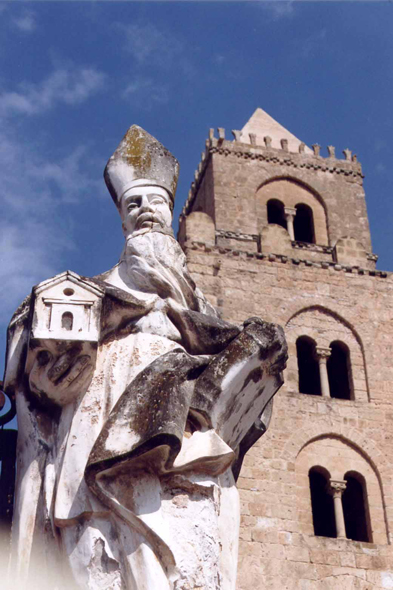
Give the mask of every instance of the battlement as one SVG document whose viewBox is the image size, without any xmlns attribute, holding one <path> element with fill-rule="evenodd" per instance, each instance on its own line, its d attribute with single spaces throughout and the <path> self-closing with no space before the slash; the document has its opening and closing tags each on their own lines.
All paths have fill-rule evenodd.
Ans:
<svg viewBox="0 0 393 590">
<path fill-rule="evenodd" d="M 201 160 L 196 170 L 181 216 L 184 216 L 191 212 L 193 202 L 211 156 L 216 153 L 226 156 L 230 155 L 240 158 L 269 162 L 286 166 L 292 168 L 319 170 L 331 174 L 341 174 L 345 176 L 350 176 L 362 183 L 363 177 L 361 165 L 355 154 L 347 148 L 343 151 L 344 159 L 336 157 L 336 150 L 334 146 L 327 146 L 327 156 L 321 155 L 321 146 L 317 143 L 312 145 L 312 151 L 303 142 L 299 143 L 298 152 L 289 151 L 289 140 L 283 137 L 280 141 L 280 149 L 273 146 L 271 137 L 267 135 L 263 137 L 264 145 L 257 145 L 257 135 L 249 132 L 248 139 L 241 130 L 232 130 L 233 140 L 226 139 L 226 132 L 224 128 L 217 128 L 218 137 L 216 137 L 214 129 L 210 129 L 208 138 L 205 143 L 205 149 L 201 154 Z"/>
</svg>

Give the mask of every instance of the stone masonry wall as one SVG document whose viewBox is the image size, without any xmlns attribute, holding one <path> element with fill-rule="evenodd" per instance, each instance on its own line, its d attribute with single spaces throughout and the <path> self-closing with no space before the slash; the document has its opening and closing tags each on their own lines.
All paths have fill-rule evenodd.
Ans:
<svg viewBox="0 0 393 590">
<path fill-rule="evenodd" d="M 240 323 L 253 314 L 284 326 L 289 343 L 290 357 L 283 387 L 276 396 L 272 422 L 268 431 L 246 456 L 238 483 L 242 506 L 242 521 L 239 563 L 238 590 L 360 590 L 393 589 L 393 581 L 393 505 L 393 371 L 392 362 L 393 275 L 327 264 L 302 262 L 288 258 L 243 252 L 188 242 L 184 245 L 189 268 L 196 283 L 226 319 Z M 366 479 L 373 543 L 314 536 L 308 470 L 315 465 L 326 467 L 339 480 L 351 469 L 360 472 Z M 295 341 L 300 333 L 311 334 L 326 346 L 336 337 L 346 342 L 350 348 L 354 387 L 354 400 L 342 400 L 299 393 Z"/>
<path fill-rule="evenodd" d="M 247 317 L 256 316 L 284 326 L 289 348 L 289 358 L 284 385 L 276 396 L 272 421 L 267 432 L 246 455 L 238 483 L 241 499 L 241 527 L 238 590 L 393 590 L 393 368 L 392 364 L 393 274 L 375 270 L 376 256 L 372 254 L 361 167 L 349 151 L 345 149 L 345 160 L 336 159 L 334 150 L 329 149 L 330 157 L 322 159 L 317 145 L 312 154 L 300 145 L 298 153 L 289 152 L 284 140 L 281 149 L 273 149 L 268 137 L 261 147 L 250 134 L 251 144 L 241 143 L 238 131 L 234 142 L 226 140 L 224 130 L 220 129 L 218 139 L 211 133 L 181 218 L 179 238 L 187 256 L 189 270 L 197 284 L 225 319 L 241 324 Z M 359 472 L 365 479 L 369 514 L 367 519 L 372 542 L 368 543 L 314 535 L 309 473 L 312 467 L 327 471 L 331 479 L 342 481 L 348 472 Z M 341 341 L 349 352 L 351 368 L 351 400 L 300 393 L 296 341 L 299 336 L 308 336 L 324 351 L 335 341 Z M 277 198 L 287 207 L 286 216 L 300 201 L 313 209 L 316 244 L 292 241 L 288 229 L 267 222 L 267 200 Z"/>
<path fill-rule="evenodd" d="M 218 140 L 211 136 L 195 176 L 182 216 L 188 215 L 192 211 L 204 211 L 214 220 L 217 230 L 254 235 L 263 232 L 266 220 L 264 192 L 274 191 L 270 198 L 288 193 L 288 206 L 293 207 L 298 201 L 296 193 L 302 192 L 311 206 L 315 203 L 314 213 L 317 242 L 334 246 L 339 238 L 350 237 L 355 238 L 366 252 L 371 254 L 371 243 L 360 164 L 355 160 L 341 160 L 334 157 L 324 158 L 317 154 L 289 153 L 284 150 L 246 144 L 239 141 Z M 291 184 L 293 194 L 285 187 Z M 278 180 L 281 184 L 268 185 Z"/>
<path fill-rule="evenodd" d="M 281 163 L 260 161 L 256 159 L 244 160 L 231 152 L 223 157 L 222 154 L 212 154 L 215 192 L 215 216 L 217 229 L 240 231 L 253 234 L 258 232 L 258 219 L 256 194 L 263 184 L 273 179 L 289 177 L 310 186 L 310 169 L 287 167 Z M 335 173 L 328 170 L 313 170 L 312 188 L 322 199 L 327 211 L 327 223 L 330 245 L 333 245 L 338 238 L 346 236 L 356 237 L 364 246 L 367 251 L 371 251 L 371 246 L 367 214 L 365 206 L 364 193 L 360 177 Z"/>
</svg>

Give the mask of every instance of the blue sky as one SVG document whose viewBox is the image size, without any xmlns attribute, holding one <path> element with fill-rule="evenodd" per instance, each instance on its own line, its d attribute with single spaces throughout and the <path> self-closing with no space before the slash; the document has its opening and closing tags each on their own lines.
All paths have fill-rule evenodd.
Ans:
<svg viewBox="0 0 393 590">
<path fill-rule="evenodd" d="M 379 269 L 393 270 L 393 245 L 390 238 L 393 213 L 391 174 L 393 121 L 393 7 L 391 3 L 326 2 L 163 2 L 18 2 L 0 3 L 0 169 L 2 210 L 0 239 L 1 353 L 4 357 L 5 329 L 12 312 L 36 283 L 69 268 L 88 277 L 110 268 L 117 260 L 123 245 L 119 219 L 101 176 L 106 162 L 131 124 L 137 123 L 154 135 L 176 155 L 182 165 L 175 212 L 176 218 L 184 202 L 209 128 L 240 129 L 259 105 L 307 144 L 333 145 L 339 155 L 346 146 L 356 152 L 363 166 L 374 252 L 380 255 Z"/>
</svg>

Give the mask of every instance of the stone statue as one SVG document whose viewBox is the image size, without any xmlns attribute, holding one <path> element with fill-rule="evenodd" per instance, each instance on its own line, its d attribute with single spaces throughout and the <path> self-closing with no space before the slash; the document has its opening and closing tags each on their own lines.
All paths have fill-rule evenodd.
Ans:
<svg viewBox="0 0 393 590">
<path fill-rule="evenodd" d="M 121 217 L 126 242 L 119 263 L 106 273 L 89 279 L 68 271 L 36 286 L 14 315 L 9 328 L 5 390 L 16 399 L 19 426 L 16 495 L 12 536 L 11 573 L 19 588 L 56 588 L 154 590 L 235 590 L 239 516 L 238 495 L 235 484 L 244 454 L 268 426 L 272 398 L 282 383 L 281 373 L 286 361 L 286 343 L 281 328 L 253 317 L 239 327 L 220 319 L 193 282 L 187 270 L 184 254 L 170 230 L 179 163 L 159 142 L 138 126 L 132 126 L 107 164 L 104 178 Z"/>
</svg>

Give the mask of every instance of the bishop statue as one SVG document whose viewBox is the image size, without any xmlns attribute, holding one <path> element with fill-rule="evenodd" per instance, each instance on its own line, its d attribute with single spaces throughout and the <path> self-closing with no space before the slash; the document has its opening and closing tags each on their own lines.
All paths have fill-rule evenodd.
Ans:
<svg viewBox="0 0 393 590">
<path fill-rule="evenodd" d="M 5 391 L 16 400 L 18 420 L 17 476 L 10 571 L 15 588 L 117 590 L 235 590 L 239 523 L 239 504 L 236 480 L 244 454 L 268 427 L 272 397 L 281 386 L 287 348 L 281 328 L 252 317 L 239 326 L 223 321 L 195 285 L 187 269 L 185 256 L 174 237 L 171 224 L 179 167 L 171 153 L 143 129 L 133 124 L 105 167 L 104 179 L 120 216 L 126 244 L 119 261 L 111 270 L 89 279 L 69 270 L 36 286 L 14 315 L 9 325 Z"/>
</svg>

